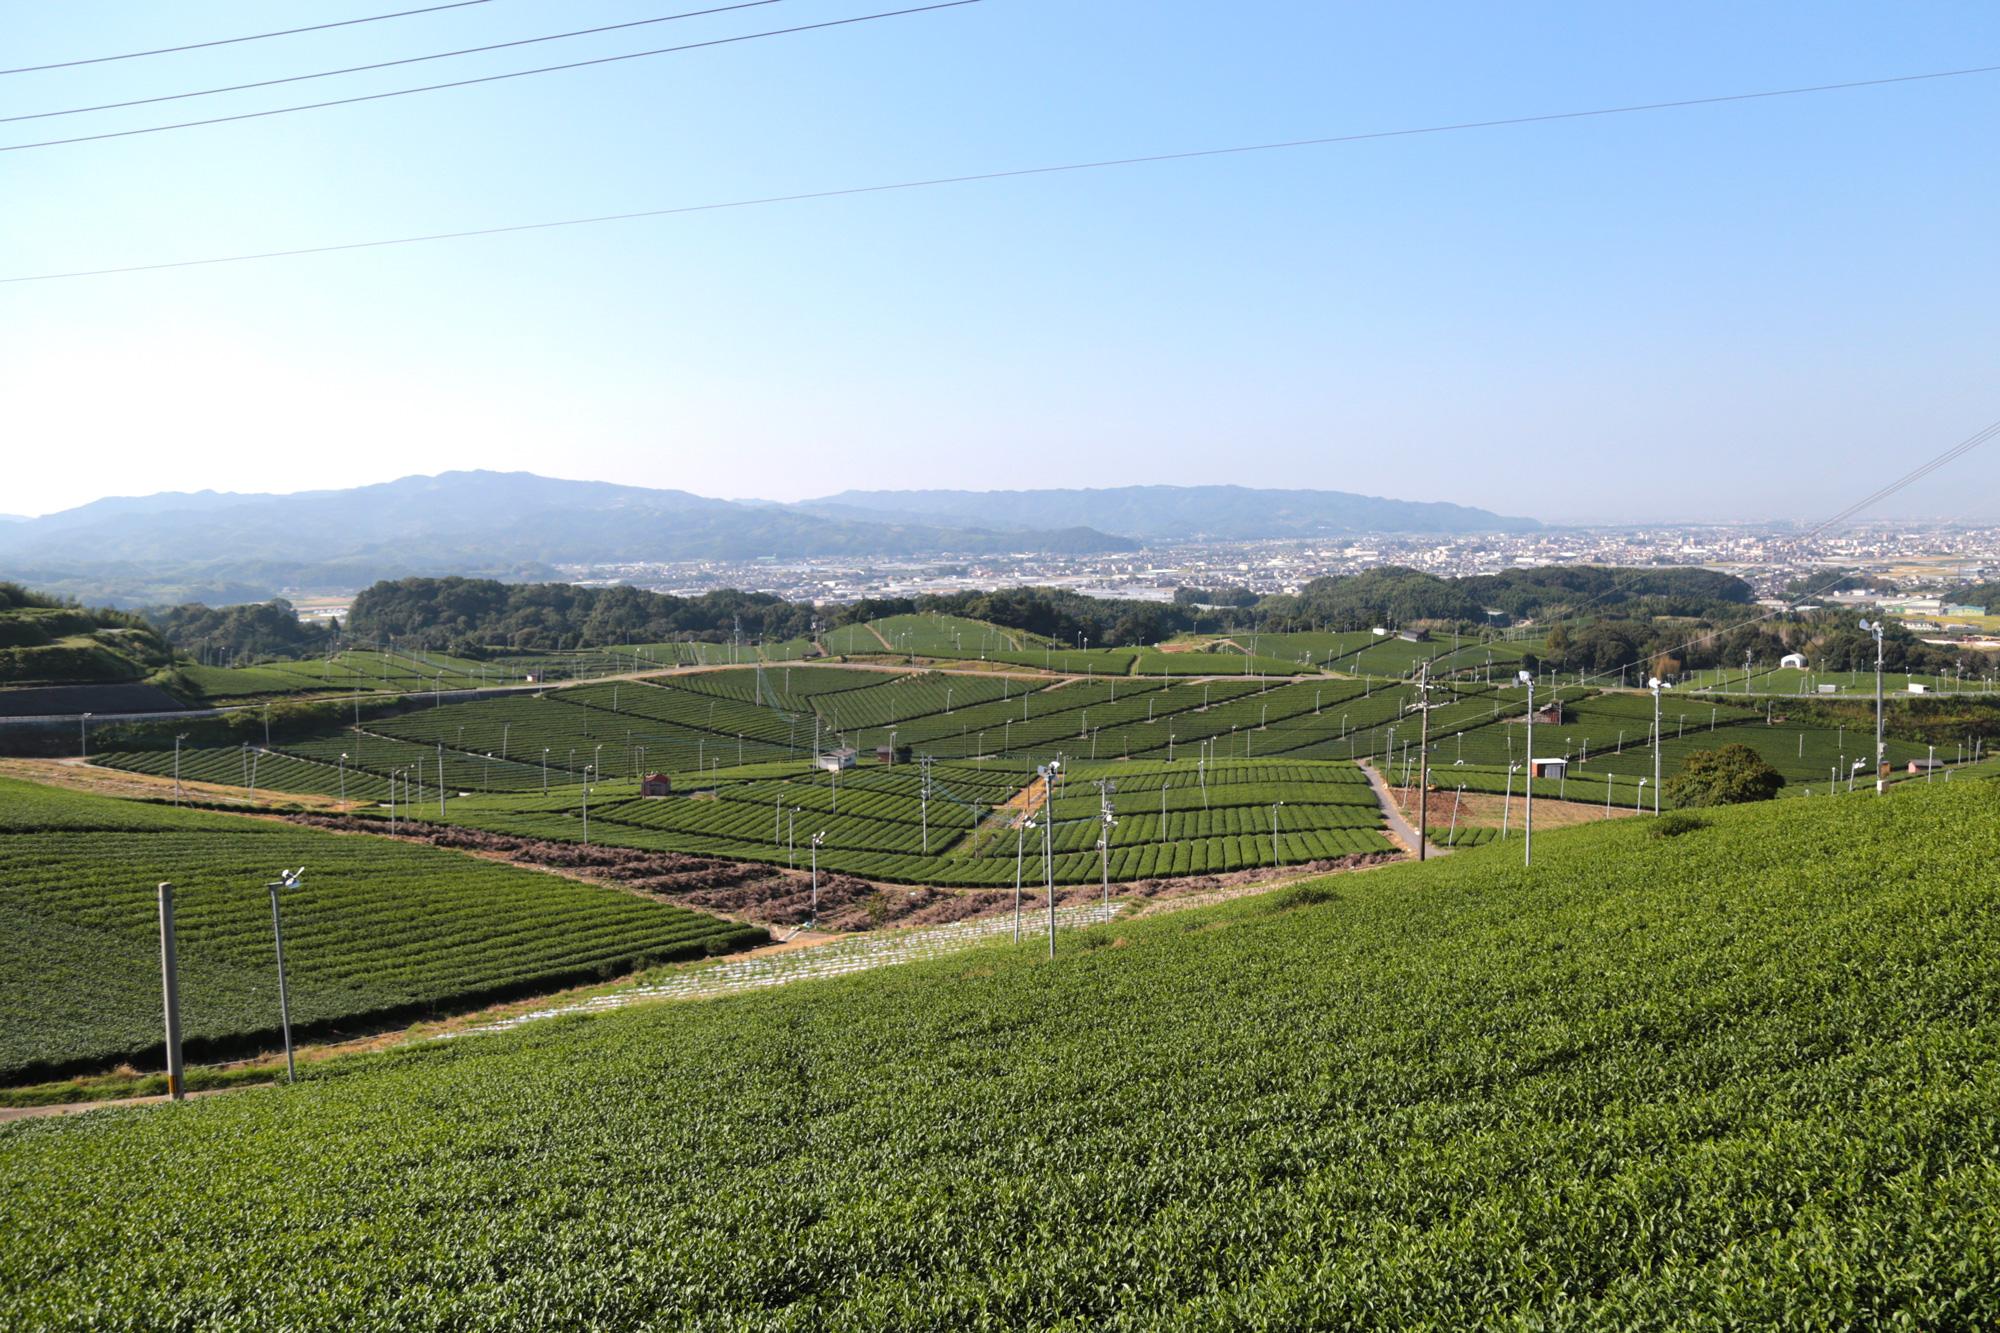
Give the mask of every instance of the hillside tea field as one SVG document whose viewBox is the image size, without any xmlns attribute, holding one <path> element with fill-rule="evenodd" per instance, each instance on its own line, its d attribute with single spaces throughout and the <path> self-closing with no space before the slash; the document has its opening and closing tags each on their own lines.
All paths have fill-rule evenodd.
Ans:
<svg viewBox="0 0 2000 1333">
<path fill-rule="evenodd" d="M 1531 873 L 1501 846 L 1064 937 L 1057 961 L 1005 945 L 926 964 L 740 998 L 635 1009 L 331 1066 L 301 1084 L 179 1105 L 18 1124 L 0 1132 L 0 1313 L 11 1326 L 196 1327 L 1209 1328 L 1981 1328 L 2000 1318 L 2000 792 L 1964 782 L 1862 802 L 1788 802 L 1700 815 L 1671 839 L 1640 818 L 1549 835 Z"/>
<path fill-rule="evenodd" d="M 824 833 L 818 866 L 879 881 L 976 888 L 1040 882 L 1043 841 L 1048 840 L 1056 884 L 1237 871 L 1390 851 L 1378 803 L 1357 766 L 1342 762 L 1192 761 L 1075 764 L 1055 806 L 1053 826 L 1041 820 L 1047 790 L 1032 775 L 964 763 L 934 765 L 927 808 L 918 766 L 864 766 L 835 778 L 806 764 L 755 766 L 712 779 L 695 793 L 648 799 L 608 786 L 591 799 L 589 837 L 594 844 L 722 856 L 791 867 L 806 865 L 810 838 Z M 445 821 L 497 833 L 580 842 L 584 837 L 582 804 L 577 794 L 482 797 L 450 805 Z M 1094 849 L 1104 833 L 1097 779 L 1112 781 L 1115 818 L 1104 857 Z M 420 805 L 413 817 L 429 823 L 436 813 Z M 1037 820 L 1033 830 L 1020 822 L 1024 813 Z"/>
<path fill-rule="evenodd" d="M 0 1013 L 0 1082 L 135 1058 L 157 1065 L 162 1034 L 156 883 L 174 883 L 184 1029 L 191 1058 L 277 1039 L 278 1013 L 267 884 L 282 867 L 306 866 L 305 884 L 285 898 L 286 955 L 294 1030 L 309 1032 L 628 971 L 644 963 L 730 950 L 763 940 L 764 931 L 568 879 L 366 836 L 340 836 L 264 821 L 131 803 L 0 779 Z"/>
</svg>

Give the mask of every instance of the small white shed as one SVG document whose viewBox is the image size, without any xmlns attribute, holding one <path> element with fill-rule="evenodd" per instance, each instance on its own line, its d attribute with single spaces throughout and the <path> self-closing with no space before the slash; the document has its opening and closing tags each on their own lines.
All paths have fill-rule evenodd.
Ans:
<svg viewBox="0 0 2000 1333">
<path fill-rule="evenodd" d="M 1784 655 L 1780 660 L 1780 668 L 1805 670 L 1809 666 L 1805 654 L 1795 652 Z"/>
</svg>

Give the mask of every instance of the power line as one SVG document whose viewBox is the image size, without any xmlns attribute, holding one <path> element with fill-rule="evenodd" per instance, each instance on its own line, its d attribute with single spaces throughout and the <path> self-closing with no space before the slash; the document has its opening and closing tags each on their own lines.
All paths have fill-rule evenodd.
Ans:
<svg viewBox="0 0 2000 1333">
<path fill-rule="evenodd" d="M 2000 435 L 2000 421 L 1996 421 L 1923 464 L 1810 529 L 1800 540 L 1807 540 L 1845 522 L 1861 511 L 1894 495 L 1913 483 L 1972 452 Z M 1757 616 L 1708 631 L 1672 648 L 1660 651 L 1653 656 L 1673 656 L 1727 633 L 1758 624 L 1787 612 L 1790 607 L 1777 607 Z M 1837 569 L 1825 585 L 1802 595 L 1815 596 L 1843 576 Z M 1601 671 L 1579 678 L 1578 685 L 1614 674 L 1609 671 Z"/>
<path fill-rule="evenodd" d="M 1831 92 L 1994 73 L 2000 66 L 1987 66 L 1856 81 L 1614 107 L 1242 145 L 965 174 L 526 223 L 154 263 L 0 278 L 0 284 L 52 281 L 279 259 L 700 213 L 1123 167 L 1493 128 L 1499 128 Z"/>
<path fill-rule="evenodd" d="M 459 88 L 693 50 L 830 28 L 981 3 L 983 0 L 939 0 L 932 4 L 677 45 L 422 86 L 195 120 L 57 139 L 0 146 L 0 153 L 129 137 L 375 101 L 433 91 Z"/>
<path fill-rule="evenodd" d="M 453 0 L 453 2 L 371 16 L 294 28 L 125 53 L 0 70 L 0 76 L 83 66 L 215 47 L 333 29 L 484 4 L 490 0 Z"/>
<path fill-rule="evenodd" d="M 1800 543 L 1808 542 L 1831 529 L 1843 525 L 1858 514 L 1966 455 L 2000 435 L 2000 422 L 1995 422 L 1958 444 L 1809 529 L 1793 540 Z M 1657 571 L 1642 569 L 1632 571 L 1556 619 L 1547 628 L 1576 623 L 1588 609 L 1631 583 L 1645 578 Z M 1670 655 L 1732 630 L 1759 623 L 1784 612 L 1785 608 L 1776 608 L 1762 615 L 1699 636 L 1666 652 Z M 1842 577 L 1837 569 L 1832 578 L 1820 587 L 1802 593 L 1800 598 L 1815 596 Z M 1578 681 L 1610 676 L 1611 672 L 1601 671 Z"/>
<path fill-rule="evenodd" d="M 775 4 L 784 0 L 744 0 L 718 7 L 460 49 L 298 75 L 96 105 L 0 117 L 0 123 L 11 123 L 140 106 L 289 84 L 389 68 L 609 32 Z"/>
</svg>

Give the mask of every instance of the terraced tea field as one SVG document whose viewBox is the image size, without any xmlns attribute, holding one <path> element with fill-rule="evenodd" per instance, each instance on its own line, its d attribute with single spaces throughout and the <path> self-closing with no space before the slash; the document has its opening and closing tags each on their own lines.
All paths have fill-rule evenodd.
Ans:
<svg viewBox="0 0 2000 1333">
<path fill-rule="evenodd" d="M 1540 838 L 1532 872 L 1503 846 L 1061 936 L 1054 961 L 1041 939 L 699 1002 L 653 1003 L 313 1069 L 300 1085 L 0 1129 L 0 1318 L 12 1327 L 249 1325 L 273 1327 L 1134 1328 L 1989 1328 L 2000 1324 L 2000 1035 L 1984 998 L 2000 988 L 2000 791 L 1965 780 L 1876 801 L 1788 802 L 1711 813 L 1672 839 L 1650 819 L 1613 820 Z"/>
<path fill-rule="evenodd" d="M 836 775 L 812 769 L 717 781 L 687 797 L 643 798 L 611 787 L 590 802 L 588 838 L 598 844 L 711 855 L 801 868 L 811 863 L 811 838 L 820 834 L 819 867 L 881 881 L 963 887 L 1012 885 L 1019 860 L 1027 880 L 1042 874 L 1030 851 L 1046 850 L 1058 885 L 1240 870 L 1393 850 L 1381 829 L 1380 809 L 1359 771 L 1343 763 L 1206 761 L 1189 757 L 1173 764 L 1076 763 L 1048 820 L 1043 786 L 1028 774 L 964 763 L 936 764 L 927 801 L 919 767 L 864 767 Z M 549 799 L 496 797 L 457 802 L 448 821 L 497 832 L 577 842 L 586 837 L 581 795 Z M 1108 857 L 1095 852 L 1102 833 L 1095 779 L 1117 782 Z M 435 814 L 419 806 L 414 817 L 429 821 Z M 1023 811 L 1035 818 L 1032 836 Z"/>
<path fill-rule="evenodd" d="M 183 750 L 184 775 L 275 792 L 347 793 L 353 801 L 382 802 L 395 779 L 400 813 L 561 840 L 582 841 L 583 777 L 593 773 L 592 841 L 795 866 L 816 832 L 824 868 L 884 881 L 969 887 L 1011 883 L 1015 850 L 993 809 L 1021 793 L 1038 764 L 1161 764 L 1199 774 L 1263 760 L 1337 765 L 1367 756 L 1395 782 L 1414 782 L 1421 729 L 1412 682 L 1363 676 L 1036 676 L 921 669 L 770 664 L 640 680 L 615 680 L 428 708 L 273 747 Z M 1387 847 L 1375 822 L 1333 800 L 1302 800 L 1279 809 L 1278 826 L 1243 793 L 1213 790 L 1205 812 L 1170 805 L 1118 828 L 1107 865 L 1093 863 L 1097 832 L 1072 821 L 1050 840 L 1059 882 L 1194 874 L 1348 855 Z M 1373 653 L 1394 668 L 1424 652 L 1481 659 L 1462 676 L 1438 683 L 1429 717 L 1430 758 L 1437 787 L 1495 794 L 1521 789 L 1507 771 L 1528 758 L 1525 689 L 1484 683 L 1485 654 L 1508 645 L 1394 641 L 1372 636 L 1279 645 L 1350 650 L 1348 666 Z M 1653 774 L 1651 695 L 1543 686 L 1537 705 L 1563 704 L 1562 720 L 1534 727 L 1535 757 L 1570 759 L 1566 776 L 1538 781 L 1536 795 L 1632 806 Z M 1764 754 L 1801 795 L 1845 774 L 1869 740 L 1858 732 L 1805 728 L 1778 718 L 1773 701 L 1670 693 L 1661 699 L 1664 777 L 1697 751 L 1739 741 Z M 940 761 L 933 776 L 943 793 L 926 808 L 916 796 L 914 767 L 877 768 L 877 747 L 889 745 Z M 840 744 L 858 748 L 863 763 L 837 780 L 804 762 Z M 155 773 L 169 771 L 170 752 L 100 755 L 98 763 Z M 674 797 L 640 799 L 634 779 L 653 770 L 671 774 Z M 1924 747 L 1893 741 L 1891 762 L 1924 756 Z M 721 773 L 775 765 L 754 781 Z M 1239 663 L 1254 661 L 1238 650 L 1207 655 Z M 969 632 L 950 624 L 927 627 L 940 636 Z M 837 784 L 848 804 L 832 808 Z"/>
<path fill-rule="evenodd" d="M 310 1033 L 615 974 L 644 964 L 742 947 L 761 940 L 764 932 L 605 888 L 443 851 L 365 836 L 341 836 L 260 820 L 127 802 L 0 779 L 0 1007 L 14 1018 L 0 1028 L 0 1080 L 148 1057 L 162 1040 L 155 885 L 174 883 L 184 1024 L 191 1059 L 276 1040 L 278 1014 L 267 884 L 282 867 L 305 866 L 304 886 L 285 895 L 286 958 L 295 1031 Z"/>
</svg>

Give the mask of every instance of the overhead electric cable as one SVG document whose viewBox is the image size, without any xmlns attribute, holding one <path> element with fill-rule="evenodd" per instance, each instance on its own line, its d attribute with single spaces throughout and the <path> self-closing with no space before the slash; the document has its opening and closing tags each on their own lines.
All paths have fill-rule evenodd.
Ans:
<svg viewBox="0 0 2000 1333">
<path fill-rule="evenodd" d="M 189 51 L 333 29 L 484 4 L 490 0 L 453 0 L 447 3 L 389 13 L 273 31 L 97 57 L 85 58 L 0 70 L 0 76 L 77 67 Z"/>
<path fill-rule="evenodd" d="M 682 44 L 434 84 L 189 121 L 92 134 L 47 141 L 0 145 L 0 153 L 130 137 L 376 101 L 434 91 L 467 87 L 544 74 L 825 29 L 976 4 L 983 0 L 939 0 L 925 5 Z"/>
<path fill-rule="evenodd" d="M 1 124 L 133 107 L 289 84 L 420 63 L 693 18 L 780 3 L 784 0 L 744 0 L 716 7 L 577 30 L 298 75 L 95 105 L 0 117 Z"/>
<path fill-rule="evenodd" d="M 1364 132 L 973 173 L 525 223 L 153 263 L 0 278 L 0 284 L 50 281 L 248 262 L 582 226 L 975 183 L 1360 142 L 1536 124 L 1894 85 L 2000 72 L 1998 65 L 1764 91 L 1382 131 Z"/>
<path fill-rule="evenodd" d="M 2000 435 L 2000 422 L 1996 422 L 1897 479 L 1814 526 L 1792 540 L 1798 543 L 1808 542 L 1829 530 L 1843 525 L 1858 514 L 1971 452 Z M 1637 568 L 1558 617 L 1547 628 L 1576 622 L 1588 608 L 1619 591 L 1620 587 L 1645 578 L 1655 570 Z M 1748 621 L 1737 622 L 1728 628 L 1757 623 L 1780 613 L 1782 608 Z M 1804 593 L 1803 597 L 1814 596 L 1830 587 L 1830 583 Z M 1713 634 L 1691 641 L 1688 647 Z M 1836 571 L 1833 582 L 1841 575 Z"/>
<path fill-rule="evenodd" d="M 1901 477 L 1808 530 L 1799 540 L 1808 540 L 1847 521 L 1863 510 L 1890 497 L 1926 476 L 1963 457 L 2000 436 L 2000 421 L 1996 421 Z M 1754 617 L 1705 632 L 1681 644 L 1653 655 L 1670 657 L 1724 634 L 1766 621 L 1790 610 L 1790 606 L 1780 606 Z M 1803 596 L 1815 596 L 1843 576 L 1843 571 L 1835 570 L 1832 578 L 1819 588 L 1808 592 Z M 1579 685 L 1618 673 L 1602 671 L 1583 676 L 1577 681 Z"/>
</svg>

